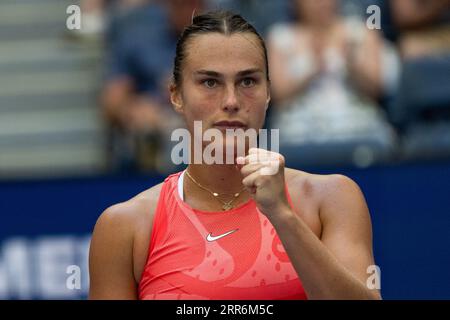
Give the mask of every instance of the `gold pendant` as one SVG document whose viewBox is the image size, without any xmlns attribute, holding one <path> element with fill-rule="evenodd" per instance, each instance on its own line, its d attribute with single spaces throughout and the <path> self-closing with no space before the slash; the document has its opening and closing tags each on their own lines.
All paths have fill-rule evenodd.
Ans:
<svg viewBox="0 0 450 320">
<path fill-rule="evenodd" d="M 233 206 L 229 203 L 225 203 L 222 207 L 224 211 L 227 211 L 233 208 Z"/>
</svg>

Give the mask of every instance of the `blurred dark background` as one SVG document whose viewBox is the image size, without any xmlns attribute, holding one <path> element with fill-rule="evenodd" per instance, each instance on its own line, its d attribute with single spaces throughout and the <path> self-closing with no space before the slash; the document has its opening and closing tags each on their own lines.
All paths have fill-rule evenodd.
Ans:
<svg viewBox="0 0 450 320">
<path fill-rule="evenodd" d="M 193 14 L 214 9 L 229 9 L 241 14 L 259 30 L 268 45 L 273 97 L 265 127 L 280 129 L 280 152 L 287 157 L 288 166 L 314 173 L 342 173 L 354 179 L 361 187 L 368 202 L 373 222 L 375 259 L 381 270 L 381 291 L 384 299 L 450 299 L 450 61 L 450 0 L 440 0 L 140 0 L 1 0 L 0 5 L 0 215 L 0 299 L 78 299 L 86 297 L 88 286 L 87 255 L 90 235 L 96 220 L 104 209 L 160 182 L 167 174 L 181 170 L 170 161 L 172 129 L 184 126 L 182 120 L 171 110 L 167 88 L 170 78 L 177 37 Z M 67 8 L 74 4 L 81 6 L 82 27 L 79 31 L 66 28 Z M 80 266 L 82 284 L 80 289 L 70 290 L 66 285 L 68 265 Z"/>
</svg>

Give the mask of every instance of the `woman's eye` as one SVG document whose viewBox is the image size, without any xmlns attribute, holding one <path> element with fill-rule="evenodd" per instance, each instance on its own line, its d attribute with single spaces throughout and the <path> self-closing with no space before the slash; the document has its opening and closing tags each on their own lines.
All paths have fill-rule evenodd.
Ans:
<svg viewBox="0 0 450 320">
<path fill-rule="evenodd" d="M 251 87 L 255 84 L 255 80 L 251 78 L 246 78 L 242 80 L 241 83 L 244 87 Z"/>
<path fill-rule="evenodd" d="M 216 86 L 217 82 L 215 79 L 206 79 L 208 80 L 204 80 L 203 83 L 207 88 L 214 88 Z"/>
</svg>

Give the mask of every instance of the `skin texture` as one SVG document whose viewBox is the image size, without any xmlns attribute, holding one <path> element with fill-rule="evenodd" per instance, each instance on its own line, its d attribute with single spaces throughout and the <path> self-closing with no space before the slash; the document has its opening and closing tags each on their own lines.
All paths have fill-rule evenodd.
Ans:
<svg viewBox="0 0 450 320">
<path fill-rule="evenodd" d="M 188 170 L 202 184 L 220 193 L 238 191 L 244 185 L 246 189 L 236 200 L 235 205 L 239 205 L 253 198 L 259 208 L 274 225 L 310 299 L 380 299 L 379 291 L 366 288 L 367 267 L 373 264 L 371 222 L 364 196 L 355 182 L 343 175 L 315 175 L 303 171 L 284 168 L 284 156 L 259 149 L 249 149 L 242 164 L 220 165 L 189 165 Z M 214 123 L 221 120 L 240 120 L 249 128 L 258 129 L 262 126 L 270 97 L 263 55 L 254 35 L 250 34 L 228 36 L 212 33 L 191 38 L 187 58 L 183 63 L 182 87 L 170 86 L 172 105 L 185 119 L 190 131 L 194 120 L 202 120 L 204 129 L 214 127 Z M 161 188 L 161 183 L 141 193 L 128 201 L 111 206 L 102 213 L 94 229 L 90 252 L 90 299 L 137 299 L 137 287 L 146 262 L 153 217 Z M 191 207 L 202 210 L 221 211 L 220 204 L 208 193 L 198 187 L 189 179 L 184 179 L 185 200 Z M 261 175 L 259 169 L 264 165 L 261 161 L 268 156 L 278 157 L 279 169 L 275 175 Z M 293 201 L 294 210 L 290 209 L 283 190 L 286 182 Z M 263 70 L 244 77 L 239 72 L 250 69 Z M 249 154 L 262 154 L 256 163 L 250 163 Z M 214 71 L 215 75 L 199 76 L 198 70 Z"/>
</svg>

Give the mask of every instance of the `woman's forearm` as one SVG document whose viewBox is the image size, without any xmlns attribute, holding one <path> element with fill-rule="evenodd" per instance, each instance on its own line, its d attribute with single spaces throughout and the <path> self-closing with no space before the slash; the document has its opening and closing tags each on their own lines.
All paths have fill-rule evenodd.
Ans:
<svg viewBox="0 0 450 320">
<path fill-rule="evenodd" d="M 378 292 L 370 289 L 347 270 L 332 254 L 328 249 L 309 228 L 301 218 L 290 209 L 270 219 L 277 232 L 279 237 L 290 259 L 292 264 L 297 272 L 309 299 L 380 299 Z"/>
</svg>

